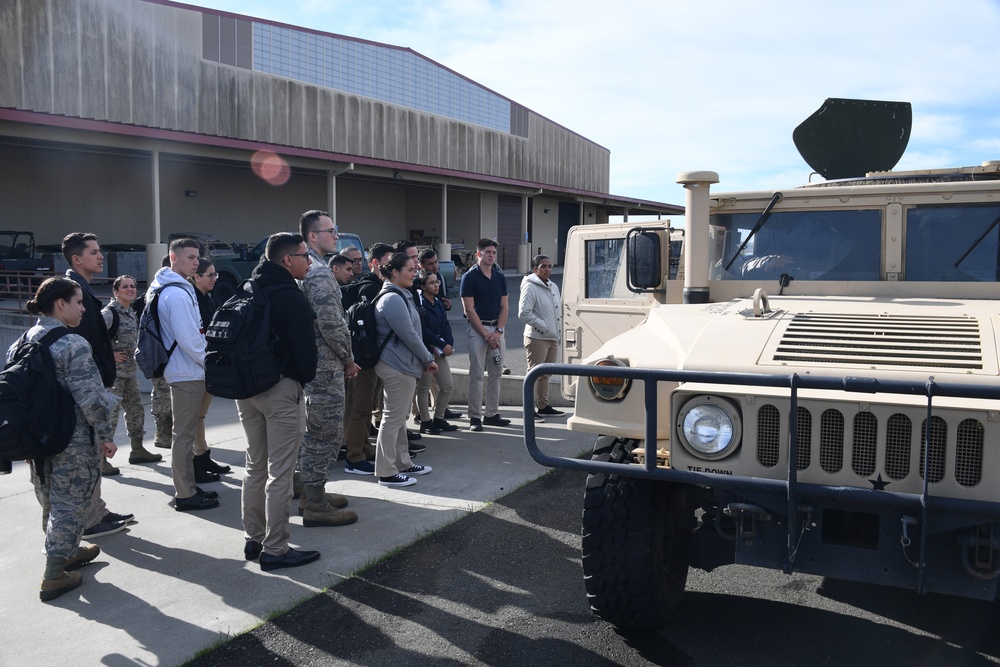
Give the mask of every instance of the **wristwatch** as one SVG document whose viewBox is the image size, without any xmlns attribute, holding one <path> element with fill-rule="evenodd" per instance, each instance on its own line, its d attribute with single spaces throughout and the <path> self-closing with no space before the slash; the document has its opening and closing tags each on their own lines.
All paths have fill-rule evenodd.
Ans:
<svg viewBox="0 0 1000 667">
<path fill-rule="evenodd" d="M 502 327 L 498 327 L 494 330 L 502 334 L 504 333 L 504 328 Z"/>
</svg>

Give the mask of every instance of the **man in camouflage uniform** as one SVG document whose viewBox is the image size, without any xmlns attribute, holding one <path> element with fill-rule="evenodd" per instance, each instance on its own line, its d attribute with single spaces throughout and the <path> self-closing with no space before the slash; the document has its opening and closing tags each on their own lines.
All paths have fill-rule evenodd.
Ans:
<svg viewBox="0 0 1000 667">
<path fill-rule="evenodd" d="M 131 306 L 136 296 L 137 284 L 132 276 L 122 275 L 115 280 L 113 286 L 113 299 L 102 311 L 105 323 L 112 336 L 116 367 L 116 379 L 111 391 L 122 400 L 112 419 L 113 426 L 117 427 L 119 415 L 124 408 L 127 433 L 130 439 L 131 449 L 129 464 L 154 463 L 162 460 L 162 455 L 147 451 L 143 445 L 145 430 L 144 410 L 137 378 L 137 364 L 135 358 L 138 336 L 138 318 Z"/>
<path fill-rule="evenodd" d="M 342 303 L 340 286 L 323 256 L 337 251 L 337 228 L 325 211 L 309 210 L 300 217 L 300 231 L 312 261 L 302 287 L 316 316 L 313 328 L 318 351 L 318 364 L 315 378 L 304 387 L 306 415 L 306 432 L 303 438 L 299 458 L 299 468 L 302 487 L 300 506 L 304 526 L 346 525 L 357 521 L 357 514 L 339 509 L 347 504 L 347 498 L 325 493 L 329 470 L 344 441 L 343 422 L 345 406 L 345 378 L 355 377 L 358 369 L 353 359 L 350 334 Z"/>
</svg>

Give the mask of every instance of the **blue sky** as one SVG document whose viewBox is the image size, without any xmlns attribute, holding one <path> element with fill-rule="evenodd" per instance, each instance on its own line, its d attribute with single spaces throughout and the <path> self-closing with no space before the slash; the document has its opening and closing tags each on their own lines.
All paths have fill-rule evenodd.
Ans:
<svg viewBox="0 0 1000 667">
<path fill-rule="evenodd" d="M 896 169 L 973 165 L 1000 157 L 1000 0 L 929 1 L 925 0 L 842 0 L 836 3 L 716 0 L 712 3 L 634 0 L 610 3 L 593 0 L 446 0 L 405 2 L 378 0 L 199 0 L 193 4 L 379 42 L 408 47 L 610 149 L 612 194 L 683 204 L 683 190 L 673 182 L 678 172 L 704 168 L 720 173 L 719 191 L 787 188 L 807 182 L 810 170 L 791 143 L 791 131 L 830 96 L 912 102 L 914 120 L 909 146 Z"/>
</svg>

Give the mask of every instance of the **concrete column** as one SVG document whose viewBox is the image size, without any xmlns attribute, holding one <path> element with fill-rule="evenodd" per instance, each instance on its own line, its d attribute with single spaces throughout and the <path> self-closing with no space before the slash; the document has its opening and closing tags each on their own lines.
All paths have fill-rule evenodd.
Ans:
<svg viewBox="0 0 1000 667">
<path fill-rule="evenodd" d="M 154 229 L 153 234 L 154 242 L 146 244 L 146 281 L 150 281 L 153 275 L 159 270 L 162 258 L 168 248 L 167 244 L 161 242 L 160 193 L 159 158 L 159 150 L 154 150 L 151 155 L 152 173 L 153 213 Z"/>
<path fill-rule="evenodd" d="M 332 170 L 327 171 L 327 195 L 328 199 L 327 204 L 327 210 L 331 219 L 335 225 L 339 227 L 336 209 L 336 198 L 337 176 L 336 172 Z"/>
<path fill-rule="evenodd" d="M 531 201 L 526 194 L 522 194 L 521 201 L 521 211 L 522 215 L 521 224 L 521 234 L 520 243 L 518 249 L 517 270 L 522 275 L 528 273 L 530 262 L 530 253 L 531 249 L 528 236 L 528 207 Z"/>
<path fill-rule="evenodd" d="M 442 197 L 441 206 L 442 210 L 440 223 L 441 237 L 441 242 L 437 244 L 435 249 L 438 255 L 439 260 L 451 260 L 451 245 L 448 240 L 447 209 L 447 184 L 442 184 Z"/>
</svg>

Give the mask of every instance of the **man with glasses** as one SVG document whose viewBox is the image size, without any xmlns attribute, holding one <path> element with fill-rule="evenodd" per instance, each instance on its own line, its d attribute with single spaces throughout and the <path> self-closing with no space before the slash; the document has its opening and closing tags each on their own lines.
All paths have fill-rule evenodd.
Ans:
<svg viewBox="0 0 1000 667">
<path fill-rule="evenodd" d="M 302 487 L 299 505 L 305 527 L 346 525 L 357 521 L 356 513 L 339 509 L 347 505 L 347 498 L 325 493 L 329 469 L 344 441 L 345 379 L 353 378 L 359 370 L 353 359 L 350 333 L 342 303 L 341 290 L 332 270 L 321 258 L 336 251 L 338 236 L 336 226 L 326 211 L 311 210 L 301 214 L 300 230 L 312 262 L 301 285 L 314 313 L 313 332 L 318 354 L 318 361 L 315 378 L 304 387 L 306 420 L 306 432 L 302 441 L 298 466 Z"/>
<path fill-rule="evenodd" d="M 313 327 L 313 314 L 307 298 L 295 283 L 306 279 L 312 260 L 303 237 L 298 234 L 279 233 L 268 237 L 264 260 L 253 271 L 254 284 L 266 292 L 270 311 L 270 328 L 275 342 L 273 352 L 280 363 L 281 379 L 272 387 L 254 396 L 236 401 L 239 416 L 247 439 L 246 472 L 242 492 L 242 514 L 245 539 L 244 557 L 248 560 L 258 560 L 263 571 L 300 566 L 319 559 L 318 551 L 300 551 L 289 547 L 289 503 L 293 495 L 293 474 L 302 438 L 303 387 L 316 377 L 318 354 Z"/>
<path fill-rule="evenodd" d="M 558 287 L 551 281 L 552 263 L 548 256 L 538 255 L 532 259 L 532 271 L 522 282 L 519 301 L 518 318 L 525 324 L 524 335 L 524 347 L 526 351 L 528 369 L 543 363 L 555 363 L 558 357 L 560 326 L 560 295 Z M 552 407 L 549 401 L 549 375 L 539 377 L 535 385 L 535 417 L 537 422 L 548 416 L 558 416 L 565 413 Z"/>
</svg>

